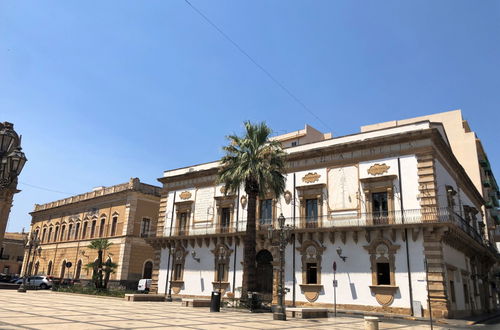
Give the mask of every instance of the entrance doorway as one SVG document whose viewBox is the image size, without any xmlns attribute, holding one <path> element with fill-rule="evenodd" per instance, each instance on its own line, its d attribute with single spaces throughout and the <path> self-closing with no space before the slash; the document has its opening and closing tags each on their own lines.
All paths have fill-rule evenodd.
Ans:
<svg viewBox="0 0 500 330">
<path fill-rule="evenodd" d="M 272 254 L 267 250 L 261 250 L 256 254 L 257 267 L 256 271 L 257 271 L 256 281 L 257 291 L 263 295 L 264 299 L 269 298 L 269 300 L 272 300 L 273 278 L 273 267 L 272 263 L 273 259 Z"/>
</svg>

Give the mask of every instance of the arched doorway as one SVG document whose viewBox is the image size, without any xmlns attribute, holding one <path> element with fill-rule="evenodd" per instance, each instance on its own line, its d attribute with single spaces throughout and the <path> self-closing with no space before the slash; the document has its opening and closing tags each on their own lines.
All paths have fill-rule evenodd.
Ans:
<svg viewBox="0 0 500 330">
<path fill-rule="evenodd" d="M 61 265 L 60 277 L 61 279 L 64 278 L 65 274 L 66 267 L 65 263 L 66 265 L 66 260 L 64 260 Z"/>
<path fill-rule="evenodd" d="M 80 277 L 82 264 L 82 260 L 79 260 L 77 264 L 74 278 L 77 279 L 81 278 Z"/>
<path fill-rule="evenodd" d="M 272 254 L 267 250 L 261 250 L 256 254 L 257 267 L 256 271 L 257 273 L 256 280 L 257 292 L 264 294 L 272 294 L 273 284 L 273 267 L 272 263 L 273 259 Z"/>
<path fill-rule="evenodd" d="M 47 275 L 51 275 L 52 271 L 52 261 L 49 261 L 48 267 L 47 270 Z"/>
<path fill-rule="evenodd" d="M 148 262 L 145 262 L 143 270 L 143 279 L 151 279 L 152 277 L 153 263 L 150 261 L 146 261 Z"/>
</svg>

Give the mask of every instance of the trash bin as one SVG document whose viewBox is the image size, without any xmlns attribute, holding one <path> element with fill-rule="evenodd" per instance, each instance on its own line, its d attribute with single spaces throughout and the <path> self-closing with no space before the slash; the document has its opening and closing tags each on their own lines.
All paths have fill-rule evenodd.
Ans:
<svg viewBox="0 0 500 330">
<path fill-rule="evenodd" d="M 220 293 L 216 291 L 212 291 L 211 295 L 210 312 L 220 312 L 220 309 L 221 297 Z"/>
<path fill-rule="evenodd" d="M 251 311 L 257 310 L 260 306 L 259 305 L 259 300 L 258 293 L 256 292 L 248 292 L 248 303 Z"/>
</svg>

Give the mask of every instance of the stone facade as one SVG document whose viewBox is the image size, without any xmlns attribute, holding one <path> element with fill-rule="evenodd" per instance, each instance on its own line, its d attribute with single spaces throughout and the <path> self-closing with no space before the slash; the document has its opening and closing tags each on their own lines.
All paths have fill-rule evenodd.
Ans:
<svg viewBox="0 0 500 330">
<path fill-rule="evenodd" d="M 8 275 L 17 275 L 21 274 L 21 270 L 23 262 L 24 248 L 24 239 L 26 235 L 21 233 L 5 233 L 4 238 L 0 247 L 0 273 Z"/>
<path fill-rule="evenodd" d="M 91 279 L 93 271 L 84 266 L 97 258 L 97 251 L 88 248 L 89 243 L 95 238 L 107 238 L 112 244 L 103 259 L 109 258 L 119 266 L 110 279 L 112 284 L 135 288 L 138 281 L 148 272 L 148 266 L 153 264 L 154 250 L 145 242 L 145 238 L 155 235 L 160 198 L 160 188 L 142 183 L 135 178 L 126 183 L 108 187 L 99 187 L 90 192 L 42 205 L 35 205 L 35 209 L 32 213 L 31 233 L 39 238 L 41 242 L 40 248 L 35 251 L 26 251 L 25 257 L 26 261 L 24 266 L 26 270 L 31 269 L 32 274 L 52 275 L 56 277 L 77 278 L 83 281 Z M 67 261 L 73 263 L 70 268 L 63 267 Z"/>
<path fill-rule="evenodd" d="M 279 215 L 283 213 L 287 224 L 295 227 L 292 239 L 285 252 L 285 286 L 291 290 L 286 296 L 286 304 L 297 306 L 331 306 L 335 289 L 339 306 L 351 309 L 429 315 L 428 300 L 435 317 L 457 317 L 480 313 L 497 308 L 498 294 L 494 287 L 494 265 L 498 260 L 498 252 L 482 229 L 484 198 L 455 155 L 442 124 L 422 121 L 335 138 L 320 134 L 306 144 L 283 142 L 287 156 L 286 190 L 283 196 L 265 196 L 257 202 L 257 274 L 261 297 L 275 304 L 279 260 L 277 249 L 267 238 L 267 227 L 275 225 Z M 155 292 L 166 293 L 171 286 L 178 297 L 208 297 L 212 291 L 221 288 L 226 297 L 239 297 L 242 275 L 243 238 L 245 234 L 247 201 L 243 187 L 236 192 L 226 193 L 215 183 L 219 161 L 165 172 L 160 181 L 163 187 L 157 236 L 147 240 L 155 249 L 153 283 Z M 180 263 L 174 261 L 179 248 L 186 254 Z M 221 246 L 228 263 L 221 263 L 220 253 Z M 332 263 L 337 263 L 337 272 L 333 274 Z M 333 288 L 334 275 L 339 284 Z M 286 134 L 286 139 L 295 134 Z"/>
</svg>

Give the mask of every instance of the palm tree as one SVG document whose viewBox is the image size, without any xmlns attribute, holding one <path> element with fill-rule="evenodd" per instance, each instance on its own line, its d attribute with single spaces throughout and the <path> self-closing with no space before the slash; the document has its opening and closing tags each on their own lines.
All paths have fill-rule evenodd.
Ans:
<svg viewBox="0 0 500 330">
<path fill-rule="evenodd" d="M 270 139 L 271 130 L 264 122 L 257 124 L 245 121 L 245 134 L 241 137 L 234 135 L 226 136 L 230 143 L 223 148 L 225 154 L 221 161 L 221 167 L 218 174 L 217 182 L 224 184 L 225 192 L 236 191 L 243 185 L 248 196 L 246 233 L 244 237 L 244 251 L 242 293 L 242 300 L 246 300 L 247 292 L 256 291 L 256 207 L 257 197 L 269 192 L 273 193 L 276 198 L 284 192 L 286 179 L 284 175 L 285 167 L 285 155 L 280 142 Z"/>
<path fill-rule="evenodd" d="M 99 289 L 106 288 L 103 281 L 103 253 L 108 250 L 112 243 L 107 240 L 108 239 L 98 239 L 92 240 L 88 246 L 89 249 L 97 250 L 98 256 L 97 261 L 93 262 L 86 265 L 87 268 L 91 268 L 94 270 L 93 274 L 93 278 L 96 288 Z M 106 284 L 107 286 L 107 281 Z"/>
</svg>

